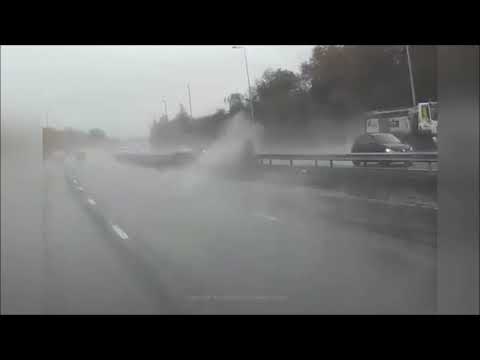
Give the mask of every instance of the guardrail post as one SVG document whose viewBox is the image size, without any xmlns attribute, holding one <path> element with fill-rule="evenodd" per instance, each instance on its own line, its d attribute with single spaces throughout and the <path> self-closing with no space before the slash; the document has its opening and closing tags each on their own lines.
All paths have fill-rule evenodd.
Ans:
<svg viewBox="0 0 480 360">
<path fill-rule="evenodd" d="M 272 163 L 272 159 L 269 159 L 269 164 L 271 167 Z"/>
<path fill-rule="evenodd" d="M 330 168 L 334 167 L 333 166 L 333 160 L 330 160 Z"/>
<path fill-rule="evenodd" d="M 318 167 L 318 160 L 316 159 L 314 160 L 315 164 L 315 167 Z"/>
<path fill-rule="evenodd" d="M 293 161 L 294 160 L 290 159 L 290 167 L 293 167 Z"/>
<path fill-rule="evenodd" d="M 429 167 L 429 171 L 432 171 L 432 162 L 428 162 Z"/>
</svg>

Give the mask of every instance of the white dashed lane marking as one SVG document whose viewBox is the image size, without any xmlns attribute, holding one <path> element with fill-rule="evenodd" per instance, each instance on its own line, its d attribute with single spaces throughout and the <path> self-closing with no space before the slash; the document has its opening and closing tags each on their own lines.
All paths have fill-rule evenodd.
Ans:
<svg viewBox="0 0 480 360">
<path fill-rule="evenodd" d="M 112 229 L 116 234 L 118 236 L 123 240 L 125 240 L 129 239 L 129 237 L 125 231 L 117 225 L 112 223 L 108 224 L 110 225 Z M 73 178 L 72 181 L 76 186 L 76 189 L 81 192 L 84 192 L 84 188 L 80 185 L 77 179 Z M 86 201 L 92 206 L 96 205 L 96 201 L 93 199 L 89 197 L 87 197 Z"/>
<path fill-rule="evenodd" d="M 279 219 L 273 216 L 268 215 L 261 213 L 254 213 L 253 216 L 265 219 L 266 220 L 273 222 L 280 222 Z"/>
<path fill-rule="evenodd" d="M 125 240 L 129 238 L 128 236 L 118 225 L 112 224 L 111 226 L 112 228 L 115 232 L 121 239 Z"/>
</svg>

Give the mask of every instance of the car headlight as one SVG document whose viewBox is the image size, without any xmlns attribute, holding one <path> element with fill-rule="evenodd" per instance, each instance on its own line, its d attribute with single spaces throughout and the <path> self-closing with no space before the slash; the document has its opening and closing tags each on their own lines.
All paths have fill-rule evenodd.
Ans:
<svg viewBox="0 0 480 360">
<path fill-rule="evenodd" d="M 386 147 L 385 152 L 389 153 L 393 151 L 391 150 L 393 149 L 387 148 Z"/>
<path fill-rule="evenodd" d="M 408 150 L 413 152 L 414 150 L 412 146 L 411 146 L 408 148 L 410 149 Z"/>
</svg>

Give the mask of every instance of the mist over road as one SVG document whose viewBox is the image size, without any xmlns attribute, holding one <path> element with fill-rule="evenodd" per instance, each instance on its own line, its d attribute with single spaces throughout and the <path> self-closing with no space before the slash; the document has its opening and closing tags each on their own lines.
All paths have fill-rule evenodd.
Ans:
<svg viewBox="0 0 480 360">
<path fill-rule="evenodd" d="M 129 236 L 122 246 L 125 256 L 105 261 L 100 259 L 114 257 L 115 251 L 103 255 L 95 248 L 108 244 L 103 238 L 83 240 L 81 247 L 109 269 L 101 275 L 124 279 L 125 285 L 108 283 L 112 293 L 132 282 L 138 289 L 136 300 L 116 296 L 116 303 L 121 312 L 165 313 L 155 297 L 167 296 L 180 305 L 178 309 L 172 308 L 171 312 L 206 313 L 426 313 L 434 311 L 435 287 L 435 248 L 421 238 L 429 235 L 379 231 L 356 219 L 344 222 L 329 209 L 330 205 L 317 190 L 299 187 L 282 187 L 260 182 L 239 182 L 212 175 L 199 164 L 186 168 L 161 171 L 116 162 L 108 152 L 89 151 L 85 162 L 75 167 L 78 180 L 99 205 Z M 134 257 L 165 294 L 155 294 L 150 291 L 153 284 L 141 277 L 117 275 L 135 271 L 127 263 L 129 257 Z M 98 280 L 85 273 L 81 294 L 90 293 L 88 286 L 94 287 Z M 115 272 L 109 262 L 123 269 Z M 79 285 L 74 281 L 66 285 L 74 288 Z M 101 311 L 103 302 L 99 299 L 97 311 Z M 357 214 L 368 221 L 368 214 Z M 76 300 L 80 310 L 84 301 Z M 89 231 L 95 231 L 93 222 Z M 395 222 L 406 219 L 391 219 Z M 77 240 L 70 238 L 69 243 Z"/>
</svg>

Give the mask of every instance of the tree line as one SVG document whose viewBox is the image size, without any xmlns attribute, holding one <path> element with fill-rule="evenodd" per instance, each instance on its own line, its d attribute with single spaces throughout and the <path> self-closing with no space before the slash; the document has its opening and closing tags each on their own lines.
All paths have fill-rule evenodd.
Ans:
<svg viewBox="0 0 480 360">
<path fill-rule="evenodd" d="M 252 89 L 252 100 L 255 116 L 255 121 L 263 125 L 266 138 L 299 137 L 314 133 L 322 133 L 322 129 L 336 129 L 340 132 L 360 114 L 366 111 L 377 109 L 412 106 L 412 101 L 406 47 L 397 45 L 373 46 L 356 45 L 342 46 L 330 46 L 315 46 L 309 59 L 302 63 L 298 72 L 281 69 L 268 69 L 254 85 Z M 152 124 L 150 135 L 151 142 L 156 144 L 177 139 L 207 138 L 212 139 L 216 137 L 228 118 L 241 111 L 248 113 L 249 99 L 247 94 L 234 93 L 225 98 L 228 110 L 221 109 L 212 115 L 191 119 L 183 106 L 172 121 L 159 121 Z M 437 101 L 437 58 L 435 46 L 409 46 L 417 101 Z"/>
</svg>

